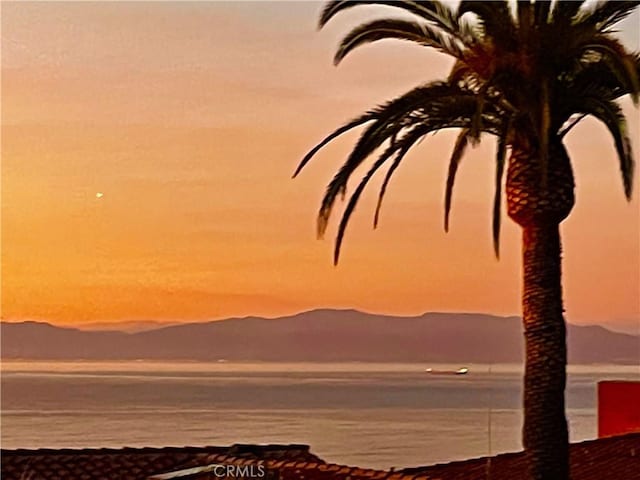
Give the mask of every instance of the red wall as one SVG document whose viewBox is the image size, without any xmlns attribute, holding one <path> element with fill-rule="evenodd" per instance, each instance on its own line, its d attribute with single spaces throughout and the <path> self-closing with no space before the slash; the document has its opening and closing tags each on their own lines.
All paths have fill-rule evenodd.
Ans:
<svg viewBox="0 0 640 480">
<path fill-rule="evenodd" d="M 602 381 L 598 383 L 598 436 L 603 437 L 627 433 L 640 431 L 640 382 L 624 381 Z"/>
</svg>

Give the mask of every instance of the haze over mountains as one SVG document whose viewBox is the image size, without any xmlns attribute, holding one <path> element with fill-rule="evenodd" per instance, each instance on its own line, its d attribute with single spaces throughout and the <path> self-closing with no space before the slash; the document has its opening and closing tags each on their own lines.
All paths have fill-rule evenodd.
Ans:
<svg viewBox="0 0 640 480">
<path fill-rule="evenodd" d="M 488 363 L 522 362 L 523 356 L 523 341 L 520 318 L 476 314 L 428 313 L 415 317 L 399 317 L 371 314 L 350 310 L 315 310 L 294 315 L 273 319 L 250 317 L 166 326 L 131 332 L 98 330 L 91 331 L 59 327 L 41 322 L 2 323 L 2 359 L 103 360 L 150 359 L 154 360 L 249 361 L 321 361 Z M 602 327 L 568 325 L 569 363 L 606 363 L 637 364 L 640 360 L 640 337 L 610 331 Z"/>
</svg>

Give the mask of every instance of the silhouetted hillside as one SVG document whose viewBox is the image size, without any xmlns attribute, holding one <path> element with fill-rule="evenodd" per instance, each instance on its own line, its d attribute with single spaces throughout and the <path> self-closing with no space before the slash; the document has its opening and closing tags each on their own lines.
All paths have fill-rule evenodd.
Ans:
<svg viewBox="0 0 640 480">
<path fill-rule="evenodd" d="M 505 363 L 522 361 L 523 343 L 520 320 L 515 317 L 501 317 L 477 314 L 429 313 L 416 317 L 398 317 L 369 314 L 351 310 L 316 310 L 287 317 L 268 319 L 252 317 L 176 325 L 134 333 L 114 331 L 84 331 L 36 322 L 2 323 L 2 359 L 137 359 L 188 360 L 317 361 L 363 361 L 390 362 Z M 640 357 L 640 337 L 613 332 L 598 326 L 569 326 L 569 354 L 571 363 L 637 363 Z"/>
</svg>

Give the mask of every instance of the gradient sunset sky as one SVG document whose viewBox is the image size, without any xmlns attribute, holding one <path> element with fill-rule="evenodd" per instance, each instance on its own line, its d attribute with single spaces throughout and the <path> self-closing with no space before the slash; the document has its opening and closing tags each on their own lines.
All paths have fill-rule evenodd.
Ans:
<svg viewBox="0 0 640 480">
<path fill-rule="evenodd" d="M 11 320 L 39 319 L 61 324 L 148 319 L 199 320 L 248 315 L 275 316 L 318 307 L 355 308 L 378 313 L 416 314 L 428 311 L 467 311 L 510 315 L 520 313 L 520 232 L 504 215 L 501 261 L 495 260 L 490 242 L 495 142 L 490 137 L 465 157 L 455 190 L 451 230 L 445 235 L 442 226 L 445 171 L 455 133 L 448 132 L 426 139 L 409 155 L 390 186 L 377 232 L 370 228 L 379 178 L 352 219 L 339 267 L 332 266 L 334 221 L 324 242 L 315 240 L 315 218 L 322 192 L 356 137 L 352 134 L 326 149 L 295 181 L 289 178 L 302 155 L 341 122 L 414 86 L 445 75 L 451 60 L 433 51 L 392 41 L 362 48 L 334 69 L 332 54 L 340 36 L 372 13 L 393 14 L 393 10 L 356 8 L 319 33 L 315 29 L 321 2 L 102 3 L 2 3 L 2 319 Z M 611 138 L 602 125 L 589 119 L 569 135 L 568 142 L 576 174 L 578 206 L 563 225 L 566 317 L 572 323 L 600 323 L 632 332 L 640 329 L 640 178 L 632 202 L 626 203 Z M 624 22 L 622 35 L 627 46 L 640 49 L 640 18 L 637 13 Z M 636 153 L 640 151 L 640 116 L 625 99 Z"/>
</svg>

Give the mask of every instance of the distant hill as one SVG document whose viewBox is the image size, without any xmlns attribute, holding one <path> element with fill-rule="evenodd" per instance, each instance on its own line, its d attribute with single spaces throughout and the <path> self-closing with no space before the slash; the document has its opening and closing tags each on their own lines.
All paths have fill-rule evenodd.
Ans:
<svg viewBox="0 0 640 480">
<path fill-rule="evenodd" d="M 156 329 L 168 326 L 179 324 L 181 322 L 171 321 L 173 322 L 166 321 L 145 320 L 141 321 L 130 321 L 108 322 L 98 322 L 84 323 L 73 328 L 85 331 L 93 331 L 97 330 L 106 331 L 119 331 L 131 333 Z"/>
<path fill-rule="evenodd" d="M 315 310 L 291 316 L 273 319 L 251 317 L 175 325 L 137 332 L 109 331 L 89 331 L 59 327 L 40 322 L 3 323 L 1 333 L 2 359 L 81 359 L 102 360 L 135 359 L 178 360 L 313 361 L 414 362 L 479 363 L 502 363 L 521 362 L 523 357 L 523 338 L 519 318 L 476 314 L 428 313 L 414 317 L 397 317 L 371 314 L 350 310 Z M 570 363 L 638 363 L 640 356 L 640 337 L 610 331 L 602 327 L 568 325 Z"/>
</svg>

